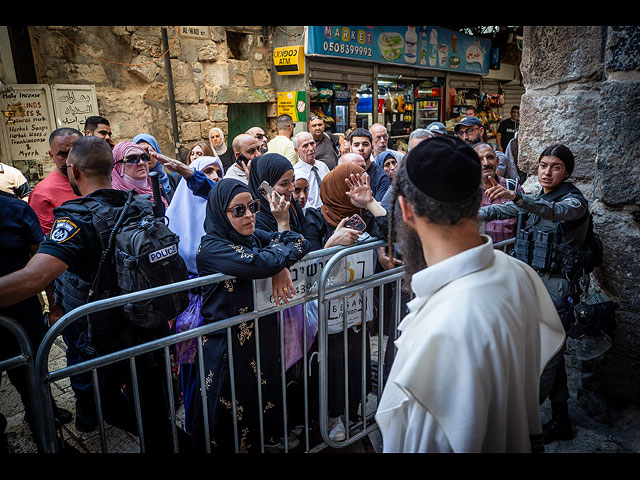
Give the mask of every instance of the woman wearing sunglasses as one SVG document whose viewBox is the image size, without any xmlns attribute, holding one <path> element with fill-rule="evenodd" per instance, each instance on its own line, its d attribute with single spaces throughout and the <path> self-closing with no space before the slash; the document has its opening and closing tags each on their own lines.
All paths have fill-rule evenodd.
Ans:
<svg viewBox="0 0 640 480">
<path fill-rule="evenodd" d="M 139 194 L 152 194 L 152 187 L 151 180 L 149 176 L 149 167 L 150 155 L 139 145 L 129 141 L 117 143 L 113 150 L 114 164 L 112 172 L 112 185 L 115 190 L 134 190 Z M 168 203 L 164 189 L 160 185 L 160 190 L 163 201 L 166 207 Z"/>
<path fill-rule="evenodd" d="M 245 184 L 235 179 L 224 179 L 212 186 L 207 201 L 204 228 L 206 233 L 203 237 L 196 258 L 198 273 L 202 276 L 218 273 L 233 275 L 234 279 L 203 287 L 202 315 L 204 324 L 221 321 L 253 310 L 252 280 L 272 277 L 273 296 L 286 303 L 291 296 L 287 290 L 293 288 L 288 268 L 302 258 L 310 248 L 308 242 L 300 235 L 292 231 L 266 232 L 256 228 L 256 216 L 264 201 L 253 196 Z M 234 451 L 233 418 L 231 387 L 228 359 L 233 354 L 234 382 L 240 451 L 261 452 L 259 411 L 264 412 L 264 445 L 277 445 L 284 435 L 281 400 L 282 396 L 278 326 L 274 314 L 231 327 L 231 345 L 227 344 L 227 329 L 211 334 L 203 339 L 204 373 L 207 387 L 209 428 L 214 451 Z M 205 438 L 201 395 L 194 395 L 189 413 L 194 451 L 203 451 Z M 262 407 L 258 405 L 256 366 L 256 322 L 259 326 Z M 191 380 L 198 389 L 201 381 L 197 376 Z"/>
</svg>

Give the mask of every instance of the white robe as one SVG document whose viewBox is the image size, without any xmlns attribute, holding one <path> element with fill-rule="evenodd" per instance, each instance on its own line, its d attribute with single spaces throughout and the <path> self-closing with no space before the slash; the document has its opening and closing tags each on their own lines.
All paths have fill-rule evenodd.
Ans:
<svg viewBox="0 0 640 480">
<path fill-rule="evenodd" d="M 395 344 L 398 350 L 376 414 L 376 420 L 383 435 L 383 452 L 531 452 L 530 435 L 542 433 L 538 398 L 540 374 L 548 361 L 561 347 L 565 339 L 564 330 L 548 293 L 536 272 L 524 263 L 494 249 L 490 238 L 483 234 L 484 243 L 414 274 L 411 285 L 416 297 L 408 304 L 410 312 L 399 326 L 401 334 Z"/>
<path fill-rule="evenodd" d="M 204 226 L 207 200 L 197 196 L 189 189 L 186 180 L 181 180 L 178 185 L 171 202 L 166 211 L 166 216 L 169 220 L 168 228 L 179 236 L 178 250 L 180 255 L 185 261 L 188 271 L 193 274 L 197 274 L 196 255 L 199 248 L 201 239 L 205 235 Z M 219 158 L 210 156 L 202 156 L 191 162 L 190 166 L 196 170 L 201 171 L 213 163 L 217 163 L 223 173 L 224 168 Z"/>
</svg>

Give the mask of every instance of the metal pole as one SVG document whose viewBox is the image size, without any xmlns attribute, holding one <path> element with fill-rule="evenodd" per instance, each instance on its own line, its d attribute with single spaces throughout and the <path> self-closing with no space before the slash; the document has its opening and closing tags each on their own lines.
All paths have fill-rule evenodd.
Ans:
<svg viewBox="0 0 640 480">
<path fill-rule="evenodd" d="M 167 83 L 169 103 L 169 108 L 172 122 L 175 158 L 179 160 L 179 134 L 176 111 L 174 89 L 170 59 L 168 37 L 166 28 L 162 27 L 162 38 L 163 48 L 166 53 L 164 56 L 165 72 L 167 79 Z"/>
</svg>

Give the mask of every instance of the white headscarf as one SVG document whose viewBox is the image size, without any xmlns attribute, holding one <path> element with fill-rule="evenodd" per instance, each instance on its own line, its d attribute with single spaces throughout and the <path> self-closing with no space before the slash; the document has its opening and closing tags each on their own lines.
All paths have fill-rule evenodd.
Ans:
<svg viewBox="0 0 640 480">
<path fill-rule="evenodd" d="M 225 137 L 223 131 L 217 127 L 212 127 L 209 132 L 209 139 L 211 147 L 214 152 L 217 156 L 223 155 L 227 150 L 227 145 L 225 141 Z M 215 147 L 211 141 L 211 133 L 215 130 L 220 134 L 221 142 L 220 147 Z"/>
<path fill-rule="evenodd" d="M 169 220 L 169 229 L 179 236 L 178 250 L 185 262 L 189 273 L 197 273 L 196 256 L 202 236 L 205 234 L 204 227 L 207 199 L 194 195 L 188 187 L 187 182 L 183 180 L 178 185 L 169 207 L 167 208 L 166 215 Z M 189 166 L 201 172 L 208 166 L 216 162 L 221 169 L 224 176 L 224 168 L 219 158 L 210 156 L 202 156 L 193 161 Z"/>
</svg>

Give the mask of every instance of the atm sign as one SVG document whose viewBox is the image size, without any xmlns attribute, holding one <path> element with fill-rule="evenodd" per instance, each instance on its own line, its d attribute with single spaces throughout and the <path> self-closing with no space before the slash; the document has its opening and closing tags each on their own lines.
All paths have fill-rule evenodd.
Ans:
<svg viewBox="0 0 640 480">
<path fill-rule="evenodd" d="M 273 57 L 275 69 L 279 75 L 295 75 L 304 74 L 304 48 L 301 44 L 297 46 L 279 47 L 274 49 Z"/>
</svg>

